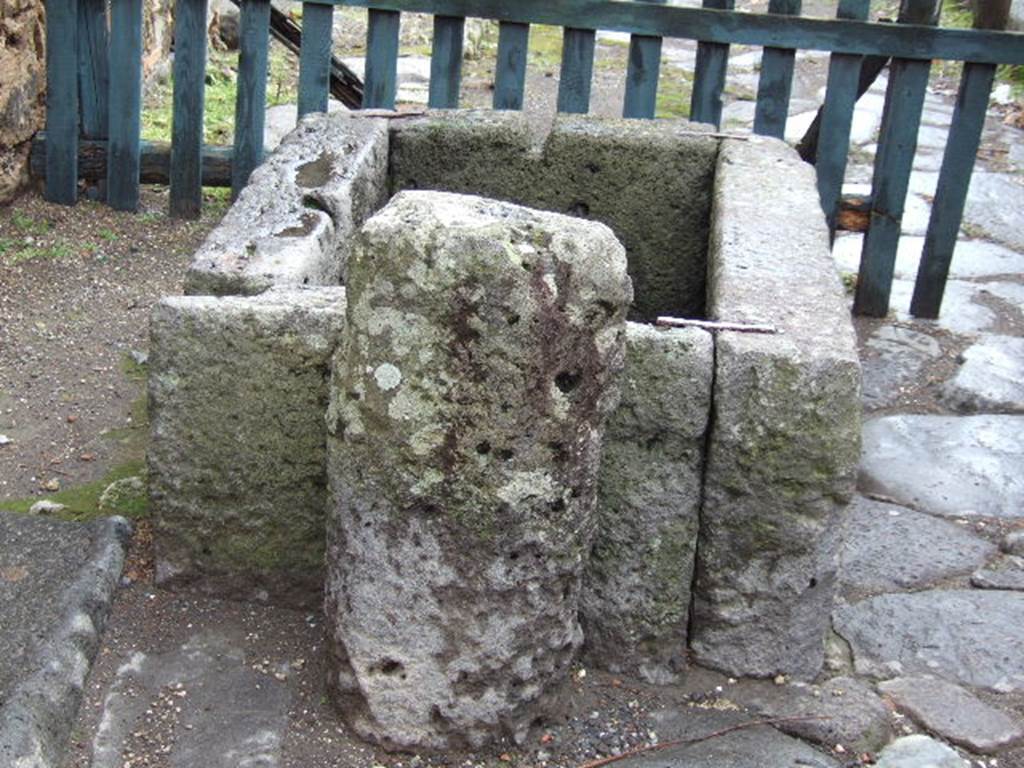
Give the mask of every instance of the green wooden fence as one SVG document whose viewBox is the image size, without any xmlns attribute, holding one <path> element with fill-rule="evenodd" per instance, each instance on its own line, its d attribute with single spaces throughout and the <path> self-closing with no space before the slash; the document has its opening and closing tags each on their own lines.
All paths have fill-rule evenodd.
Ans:
<svg viewBox="0 0 1024 768">
<path fill-rule="evenodd" d="M 802 18 L 800 0 L 771 0 L 768 14 L 734 12 L 734 0 L 704 0 L 700 8 L 678 6 L 664 0 L 309 0 L 303 3 L 298 115 L 327 110 L 331 64 L 331 23 L 336 3 L 369 9 L 363 108 L 394 109 L 401 14 L 414 11 L 435 16 L 428 106 L 435 108 L 458 108 L 464 23 L 467 16 L 500 22 L 493 102 L 494 109 L 523 109 L 530 24 L 556 25 L 565 29 L 557 104 L 559 112 L 588 112 L 597 29 L 631 34 L 623 115 L 630 118 L 654 118 L 662 41 L 666 37 L 698 40 L 690 119 L 719 126 L 730 44 L 764 47 L 753 130 L 759 134 L 782 137 L 788 112 L 796 49 L 831 52 L 827 89 L 814 156 L 823 210 L 834 231 L 840 206 L 854 106 L 863 87 L 862 68 L 889 60 L 890 72 L 855 304 L 856 313 L 883 316 L 887 311 L 902 217 L 931 60 L 959 60 L 965 65 L 911 308 L 914 315 L 937 318 L 995 73 L 998 64 L 1024 64 L 1024 35 L 1000 31 L 999 13 L 989 29 L 962 30 L 937 27 L 939 0 L 903 0 L 898 23 L 868 23 L 868 0 L 840 0 L 836 19 Z M 43 149 L 47 200 L 73 205 L 80 177 L 105 170 L 107 202 L 116 209 L 133 210 L 138 206 L 140 180 L 157 177 L 169 180 L 171 215 L 190 218 L 200 214 L 203 184 L 230 184 L 236 194 L 262 159 L 270 0 L 243 0 L 234 147 L 204 147 L 203 126 L 207 0 L 176 0 L 173 121 L 170 156 L 139 140 L 142 0 L 111 0 L 108 30 L 105 0 L 47 0 L 48 108 Z"/>
</svg>

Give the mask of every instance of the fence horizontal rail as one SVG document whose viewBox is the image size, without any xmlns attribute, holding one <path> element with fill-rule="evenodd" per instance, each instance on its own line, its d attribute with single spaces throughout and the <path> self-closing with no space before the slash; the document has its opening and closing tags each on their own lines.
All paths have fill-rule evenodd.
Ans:
<svg viewBox="0 0 1024 768">
<path fill-rule="evenodd" d="M 307 0 L 315 4 L 355 6 L 369 9 L 480 18 L 519 23 L 536 23 L 584 29 L 615 31 L 642 35 L 681 38 L 708 42 L 916 59 L 956 60 L 995 64 L 1024 64 L 1024 33 L 939 28 L 912 24 L 892 24 L 841 19 L 823 19 L 641 3 L 625 0 L 517 0 L 513 3 L 506 0 Z"/>
<path fill-rule="evenodd" d="M 139 182 L 147 184 L 169 184 L 171 177 L 171 146 L 170 142 L 141 141 L 139 159 Z M 234 149 L 228 146 L 204 145 L 201 151 L 202 173 L 202 186 L 221 187 L 231 187 Z M 93 182 L 104 180 L 107 176 L 109 144 L 107 140 L 95 139 L 79 139 L 78 144 L 77 179 Z M 47 145 L 47 134 L 42 131 L 37 133 L 32 142 L 30 154 L 30 171 L 34 176 L 43 177 L 46 171 Z"/>
</svg>

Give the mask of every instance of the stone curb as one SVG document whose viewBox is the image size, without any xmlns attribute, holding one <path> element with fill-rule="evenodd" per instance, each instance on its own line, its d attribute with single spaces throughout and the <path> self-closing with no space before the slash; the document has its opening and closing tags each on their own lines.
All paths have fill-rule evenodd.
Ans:
<svg viewBox="0 0 1024 768">
<path fill-rule="evenodd" d="M 122 517 L 113 517 L 94 522 L 96 536 L 92 554 L 69 589 L 62 597 L 63 608 L 62 617 L 49 637 L 41 646 L 33 664 L 34 670 L 12 693 L 0 710 L 0 765 L 10 768 L 55 768 L 60 762 L 77 715 L 87 675 L 100 644 L 101 634 L 119 583 L 127 546 L 132 530 L 130 523 Z"/>
</svg>

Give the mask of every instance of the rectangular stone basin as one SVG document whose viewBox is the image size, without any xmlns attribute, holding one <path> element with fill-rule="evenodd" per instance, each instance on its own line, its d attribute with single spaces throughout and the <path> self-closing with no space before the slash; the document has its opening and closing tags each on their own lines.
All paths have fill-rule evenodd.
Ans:
<svg viewBox="0 0 1024 768">
<path fill-rule="evenodd" d="M 321 406 L 329 401 L 331 360 L 344 331 L 346 259 L 362 223 L 400 189 L 433 189 L 484 196 L 602 221 L 624 244 L 634 289 L 621 403 L 607 427 L 600 472 L 599 519 L 579 610 L 590 663 L 657 682 L 670 681 L 682 670 L 688 650 L 698 662 L 736 675 L 813 677 L 821 669 L 844 508 L 852 494 L 859 449 L 859 366 L 847 302 L 835 270 L 812 169 L 781 141 L 747 136 L 731 139 L 684 121 L 635 121 L 559 116 L 546 136 L 533 136 L 523 115 L 512 112 L 442 111 L 390 120 L 341 115 L 307 117 L 255 174 L 239 199 L 196 254 L 183 296 L 164 299 L 152 316 L 150 484 L 156 525 L 158 580 L 226 596 L 313 605 L 321 600 L 326 434 Z M 771 333 L 654 326 L 661 315 L 772 327 Z"/>
</svg>

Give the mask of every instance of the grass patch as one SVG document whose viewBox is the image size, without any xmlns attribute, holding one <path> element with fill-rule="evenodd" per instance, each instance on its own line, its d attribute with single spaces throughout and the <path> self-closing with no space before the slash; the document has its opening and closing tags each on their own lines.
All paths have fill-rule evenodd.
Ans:
<svg viewBox="0 0 1024 768">
<path fill-rule="evenodd" d="M 57 243 L 50 245 L 36 245 L 8 238 L 0 239 L 0 260 L 7 266 L 13 266 L 34 260 L 41 259 L 57 260 L 66 258 L 72 255 L 73 251 L 69 246 L 63 243 Z"/>
<path fill-rule="evenodd" d="M 692 90 L 692 73 L 671 66 L 667 66 L 663 63 L 660 71 L 656 105 L 656 117 L 663 118 L 688 118 L 690 113 Z"/>
<path fill-rule="evenodd" d="M 233 140 L 238 52 L 211 51 L 206 75 L 204 121 L 204 141 L 209 144 L 230 144 Z M 293 55 L 277 43 L 272 42 L 268 62 L 267 107 L 297 102 L 297 61 Z M 142 117 L 142 139 L 152 141 L 170 141 L 173 116 L 173 76 L 167 82 L 156 87 L 148 95 Z"/>
<path fill-rule="evenodd" d="M 99 480 L 44 495 L 0 502 L 0 510 L 12 512 L 27 513 L 33 504 L 43 498 L 65 505 L 66 509 L 53 516 L 65 520 L 84 521 L 116 514 L 131 519 L 142 519 L 149 515 L 147 492 L 130 492 L 117 494 L 104 509 L 100 510 L 100 500 L 105 490 L 114 482 L 140 476 L 145 483 L 146 472 L 145 455 L 148 442 L 148 402 L 146 391 L 147 367 L 126 354 L 121 357 L 120 368 L 126 379 L 140 387 L 141 394 L 130 406 L 131 422 L 129 426 L 104 432 L 100 438 L 115 445 L 119 463 Z"/>
<path fill-rule="evenodd" d="M 117 466 L 102 478 L 96 481 L 46 495 L 47 499 L 65 505 L 66 509 L 53 516 L 59 519 L 78 521 L 86 521 L 115 514 L 132 519 L 141 519 L 148 516 L 148 499 L 146 494 L 125 495 L 109 508 L 101 511 L 99 507 L 100 498 L 105 490 L 116 481 L 138 476 L 145 476 L 145 461 L 140 459 Z M 40 500 L 40 496 L 23 499 L 0 501 L 0 510 L 19 513 L 27 513 L 33 504 Z"/>
<path fill-rule="evenodd" d="M 529 54 L 528 63 L 544 69 L 550 69 L 560 67 L 562 55 L 563 41 L 563 32 L 561 27 L 537 24 L 531 26 L 530 30 L 528 50 Z"/>
</svg>

